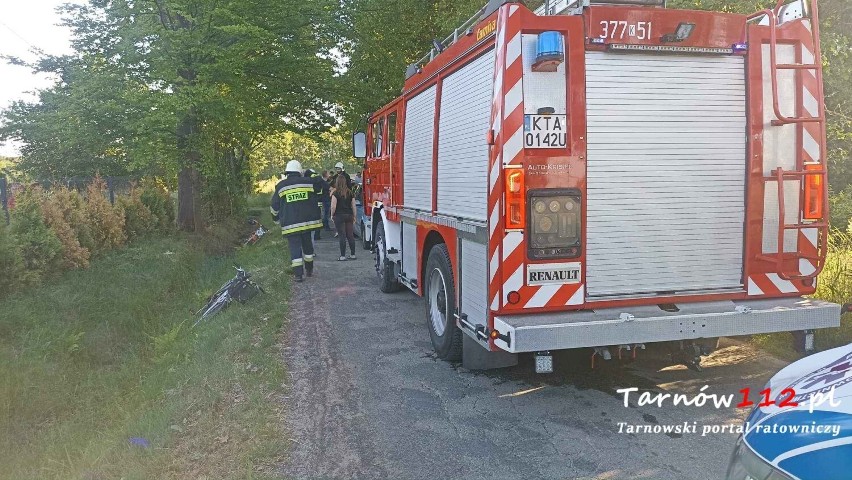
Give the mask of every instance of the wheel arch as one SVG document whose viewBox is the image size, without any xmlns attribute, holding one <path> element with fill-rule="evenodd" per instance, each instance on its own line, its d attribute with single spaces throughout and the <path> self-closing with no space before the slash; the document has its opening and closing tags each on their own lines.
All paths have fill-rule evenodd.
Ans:
<svg viewBox="0 0 852 480">
<path fill-rule="evenodd" d="M 399 221 L 389 220 L 383 204 L 377 202 L 372 208 L 371 219 L 371 239 L 375 238 L 378 223 L 381 222 L 383 226 L 388 249 L 393 248 L 400 251 L 400 232 L 401 226 Z"/>
<path fill-rule="evenodd" d="M 419 262 L 420 268 L 419 276 L 421 280 L 418 285 L 418 294 L 422 296 L 424 293 L 424 284 L 426 281 L 426 271 L 429 254 L 436 245 L 444 244 L 447 248 L 451 264 L 455 287 L 455 294 L 458 298 L 458 287 L 459 269 L 457 259 L 456 232 L 452 229 L 435 225 L 430 225 L 429 228 L 425 227 L 418 245 L 421 245 Z"/>
<path fill-rule="evenodd" d="M 430 338 L 438 358 L 454 362 L 461 361 L 463 356 L 464 335 L 458 325 L 456 317 L 459 308 L 458 299 L 459 287 L 457 269 L 455 258 L 455 234 L 450 242 L 443 232 L 432 228 L 424 232 L 424 236 L 420 237 L 422 241 L 420 268 L 421 281 L 418 286 L 419 293 L 425 296 L 425 302 Z M 432 280 L 427 275 L 433 275 L 435 270 L 441 272 L 441 282 L 444 293 L 442 298 L 440 291 L 433 293 L 431 288 Z M 452 295 L 447 295 L 449 287 L 453 290 Z M 429 265 L 435 265 L 434 270 L 429 270 Z M 442 302 L 447 307 L 441 311 Z M 433 262 L 429 262 L 430 257 L 434 258 Z M 439 324 L 444 328 L 438 329 Z M 444 273 L 448 267 L 449 272 Z M 433 250 L 438 255 L 432 254 Z M 436 305 L 439 311 L 435 310 Z"/>
<path fill-rule="evenodd" d="M 376 203 L 371 210 L 370 221 L 371 228 L 370 237 L 371 239 L 375 239 L 378 221 L 382 221 L 386 218 L 383 212 L 384 209 L 381 203 L 376 202 Z"/>
</svg>

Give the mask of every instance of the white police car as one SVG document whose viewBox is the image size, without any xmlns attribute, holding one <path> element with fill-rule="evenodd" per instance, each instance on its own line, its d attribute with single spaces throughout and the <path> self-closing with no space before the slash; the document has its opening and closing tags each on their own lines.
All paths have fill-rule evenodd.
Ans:
<svg viewBox="0 0 852 480">
<path fill-rule="evenodd" d="M 747 419 L 743 434 L 738 441 L 728 469 L 727 480 L 852 480 L 852 344 L 818 353 L 788 365 L 774 376 L 767 385 L 776 404 L 754 409 Z M 779 407 L 785 401 L 799 403 L 794 407 Z M 753 398 L 756 404 L 761 398 Z"/>
</svg>

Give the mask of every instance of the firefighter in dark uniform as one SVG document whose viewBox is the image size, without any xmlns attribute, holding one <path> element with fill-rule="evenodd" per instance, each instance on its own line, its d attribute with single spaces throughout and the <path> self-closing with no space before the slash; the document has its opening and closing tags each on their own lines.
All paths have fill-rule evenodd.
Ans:
<svg viewBox="0 0 852 480">
<path fill-rule="evenodd" d="M 303 176 L 300 162 L 293 160 L 287 163 L 286 172 L 286 178 L 277 183 L 271 202 L 271 212 L 274 220 L 280 223 L 283 235 L 287 238 L 291 257 L 291 264 L 293 268 L 296 282 L 302 282 L 305 273 L 310 277 L 313 273 L 314 249 L 312 237 L 312 232 L 322 227 L 321 214 L 318 204 L 318 195 L 322 189 L 318 183 Z"/>
<path fill-rule="evenodd" d="M 319 177 L 315 171 L 311 169 L 307 169 L 303 172 L 305 177 L 315 184 L 315 189 L 319 189 L 318 205 L 321 213 L 321 218 L 325 215 L 322 209 L 324 204 L 322 199 L 323 193 L 327 195 L 328 185 L 321 177 Z M 321 240 L 321 233 L 322 229 L 316 229 L 314 235 L 314 240 Z"/>
<path fill-rule="evenodd" d="M 341 162 L 337 162 L 335 166 L 336 173 L 332 177 L 329 183 L 333 186 L 336 182 L 338 176 L 343 175 L 346 180 L 349 187 L 352 188 L 353 184 L 351 179 L 347 172 L 345 172 L 345 165 Z"/>
</svg>

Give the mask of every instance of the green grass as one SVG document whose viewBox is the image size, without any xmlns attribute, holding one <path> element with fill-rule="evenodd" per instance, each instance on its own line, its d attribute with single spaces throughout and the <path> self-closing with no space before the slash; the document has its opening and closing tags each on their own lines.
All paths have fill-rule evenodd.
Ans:
<svg viewBox="0 0 852 480">
<path fill-rule="evenodd" d="M 825 267 L 818 280 L 818 289 L 812 297 L 840 304 L 852 302 L 852 232 L 833 231 L 829 241 L 829 251 Z M 815 349 L 822 351 L 852 342 L 852 313 L 841 316 L 841 326 L 837 328 L 817 330 L 815 336 Z M 790 335 L 785 333 L 752 336 L 754 343 L 771 354 L 788 360 L 801 359 L 802 355 L 793 350 Z"/>
<path fill-rule="evenodd" d="M 205 256 L 196 241 L 182 237 L 141 240 L 94 262 L 89 270 L 68 272 L 54 283 L 0 301 L 0 479 L 55 479 L 268 478 L 286 445 L 280 424 L 280 390 L 285 373 L 277 346 L 286 310 L 287 284 L 280 236 L 270 235 L 254 246 L 242 249 L 232 256 Z M 213 291 L 234 275 L 233 262 L 246 267 L 267 292 L 244 305 L 236 304 L 193 330 L 191 311 L 196 311 Z M 150 441 L 150 449 L 130 446 L 130 437 L 142 437 Z"/>
<path fill-rule="evenodd" d="M 247 203 L 247 208 L 249 215 L 255 217 L 262 223 L 268 227 L 272 224 L 272 221 L 270 213 L 270 209 L 271 191 L 267 193 L 261 193 L 249 196 Z"/>
</svg>

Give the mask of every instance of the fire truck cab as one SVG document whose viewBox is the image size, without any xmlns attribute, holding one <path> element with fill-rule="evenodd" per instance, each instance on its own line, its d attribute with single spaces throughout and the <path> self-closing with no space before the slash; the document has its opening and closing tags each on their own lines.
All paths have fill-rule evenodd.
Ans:
<svg viewBox="0 0 852 480">
<path fill-rule="evenodd" d="M 552 369 L 551 351 L 591 347 L 595 358 L 640 349 L 650 342 L 673 342 L 685 364 L 698 369 L 701 356 L 712 350 L 718 337 L 782 331 L 797 332 L 804 347 L 812 348 L 813 329 L 839 326 L 840 306 L 805 297 L 814 293 L 827 250 L 827 201 L 825 124 L 817 0 L 798 0 L 750 15 L 666 9 L 663 0 L 556 0 L 533 12 L 521 3 L 493 0 L 407 70 L 403 95 L 369 116 L 366 131 L 354 134 L 355 155 L 364 158 L 365 239 L 373 249 L 382 292 L 407 288 L 426 299 L 427 324 L 437 356 L 477 369 L 515 365 L 518 353 L 535 352 L 537 371 Z"/>
</svg>

